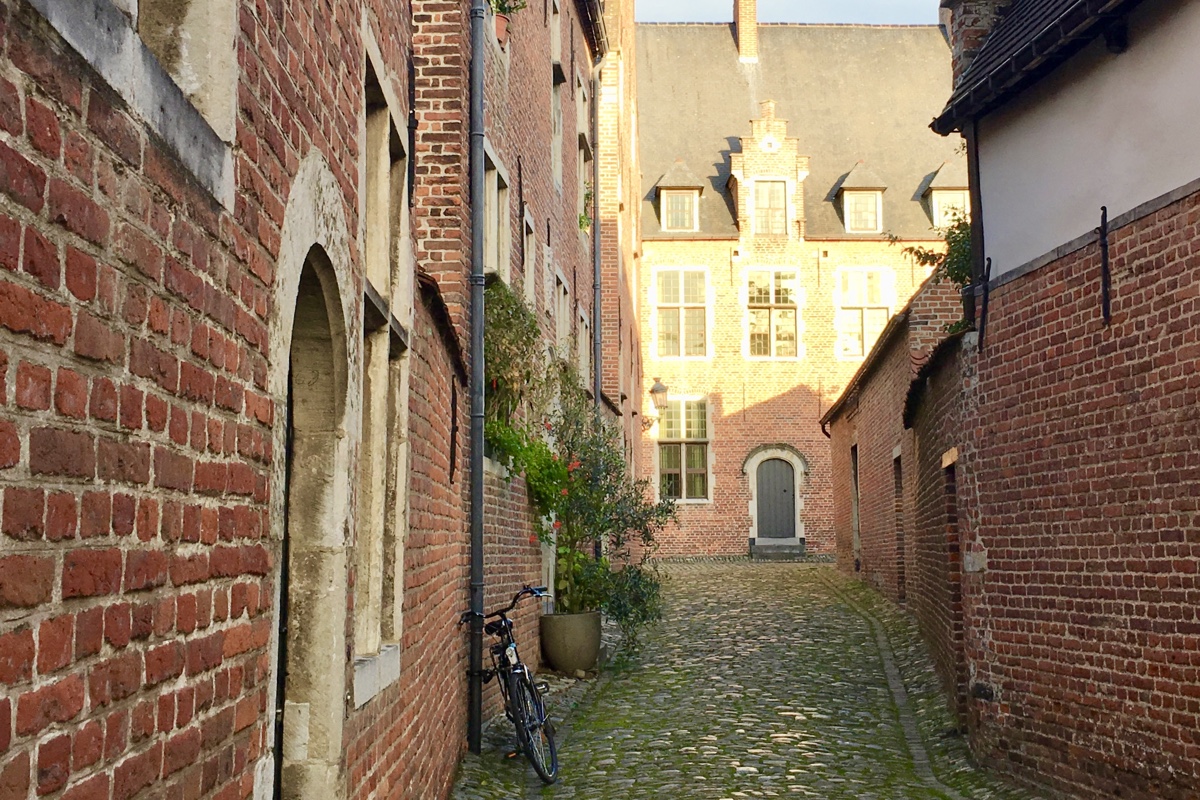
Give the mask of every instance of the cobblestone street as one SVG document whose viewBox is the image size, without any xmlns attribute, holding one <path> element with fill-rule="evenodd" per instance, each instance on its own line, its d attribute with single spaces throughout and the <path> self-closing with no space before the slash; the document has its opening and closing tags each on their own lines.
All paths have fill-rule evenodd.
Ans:
<svg viewBox="0 0 1200 800">
<path fill-rule="evenodd" d="M 943 798 L 948 800 L 1027 797 L 969 765 L 964 739 L 955 734 L 926 654 L 910 621 L 871 591 L 825 567 L 793 563 L 701 562 L 668 565 L 666 618 L 646 634 L 642 651 L 609 671 L 580 701 L 569 692 L 549 698 L 551 713 L 559 721 L 560 783 L 544 789 L 525 760 L 503 758 L 511 746 L 511 727 L 502 719 L 489 729 L 482 757 L 466 757 L 453 797 L 464 800 L 528 797 L 613 798 L 671 797 L 680 798 L 791 797 L 876 799 Z"/>
</svg>

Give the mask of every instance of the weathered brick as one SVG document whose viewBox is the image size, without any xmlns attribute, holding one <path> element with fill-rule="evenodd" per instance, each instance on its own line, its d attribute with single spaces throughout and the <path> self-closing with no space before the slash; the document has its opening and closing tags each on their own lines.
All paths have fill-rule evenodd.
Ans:
<svg viewBox="0 0 1200 800">
<path fill-rule="evenodd" d="M 100 773 L 84 780 L 68 789 L 62 796 L 62 800 L 110 800 L 110 777 L 108 773 Z"/>
<path fill-rule="evenodd" d="M 32 628 L 20 626 L 10 632 L 0 635 L 0 683 L 11 684 L 29 680 L 32 676 L 35 656 L 35 642 Z"/>
<path fill-rule="evenodd" d="M 52 388 L 52 372 L 49 368 L 23 361 L 18 365 L 16 381 L 16 402 L 19 407 L 31 410 L 46 410 L 50 408 Z"/>
<path fill-rule="evenodd" d="M 26 96 L 26 134 L 34 147 L 52 159 L 57 159 L 61 151 L 62 145 L 62 135 L 57 114 L 44 103 L 32 96 Z"/>
<path fill-rule="evenodd" d="M 70 735 L 61 735 L 42 742 L 38 747 L 37 762 L 37 794 L 42 795 L 52 793 L 65 786 L 70 775 L 71 739 Z"/>
<path fill-rule="evenodd" d="M 139 485 L 148 483 L 150 476 L 151 451 L 149 443 L 112 439 L 103 437 L 98 440 L 97 453 L 98 468 L 96 473 L 101 480 Z"/>
<path fill-rule="evenodd" d="M 80 478 L 94 477 L 96 467 L 95 442 L 92 436 L 86 433 L 55 428 L 35 428 L 30 433 L 30 469 L 31 473 Z"/>
<path fill-rule="evenodd" d="M 25 555 L 9 555 L 0 557 L 0 607 L 32 608 L 48 601 L 52 596 L 55 573 L 54 559 L 48 557 Z"/>
<path fill-rule="evenodd" d="M 48 213 L 51 220 L 94 244 L 105 245 L 108 238 L 110 223 L 108 213 L 84 192 L 65 181 L 58 179 L 51 179 L 48 192 Z"/>
<path fill-rule="evenodd" d="M 142 664 L 140 652 L 127 651 L 120 655 L 97 664 L 88 670 L 88 696 L 92 707 L 116 703 L 135 694 L 142 686 Z"/>
<path fill-rule="evenodd" d="M 14 332 L 26 334 L 40 340 L 48 340 L 58 344 L 63 344 L 71 333 L 71 312 L 65 306 L 43 298 L 22 287 L 0 281 L 0 324 Z"/>
<path fill-rule="evenodd" d="M 71 492 L 51 492 L 47 497 L 46 508 L 45 536 L 48 541 L 61 541 L 75 538 L 79 529 L 79 512 L 75 495 Z"/>
<path fill-rule="evenodd" d="M 76 615 L 76 625 L 75 658 L 80 659 L 98 653 L 103 645 L 104 617 L 104 608 L 92 608 L 81 612 Z"/>
<path fill-rule="evenodd" d="M 185 492 L 191 491 L 192 487 L 193 464 L 192 460 L 185 456 L 164 448 L 154 448 L 154 458 L 155 486 Z"/>
<path fill-rule="evenodd" d="M 19 463 L 21 455 L 21 446 L 19 434 L 15 424 L 6 420 L 0 420 L 0 469 L 12 467 Z"/>
<path fill-rule="evenodd" d="M 159 550 L 136 550 L 130 552 L 127 559 L 125 581 L 125 591 L 129 592 L 155 588 L 166 583 L 168 576 L 168 559 L 167 554 Z"/>
<path fill-rule="evenodd" d="M 98 271 L 95 259 L 88 254 L 74 247 L 67 247 L 65 274 L 65 282 L 70 292 L 78 299 L 85 302 L 93 300 L 97 293 L 97 275 Z"/>
<path fill-rule="evenodd" d="M 80 675 L 70 675 L 56 682 L 23 694 L 18 699 L 16 726 L 16 732 L 21 736 L 35 734 L 54 722 L 65 722 L 75 718 L 83 710 L 85 697 L 84 684 Z"/>
<path fill-rule="evenodd" d="M 55 383 L 55 409 L 61 415 L 81 420 L 87 418 L 88 394 L 88 382 L 86 378 L 71 369 L 59 368 Z"/>
<path fill-rule="evenodd" d="M 44 171 L 4 142 L 0 142 L 0 191 L 7 195 L 16 202 L 35 212 L 39 212 L 44 205 L 46 178 Z"/>
<path fill-rule="evenodd" d="M 93 419 L 110 422 L 116 421 L 118 412 L 118 397 L 117 390 L 112 381 L 106 378 L 95 378 L 92 382 L 92 387 L 89 405 L 89 414 Z"/>
<path fill-rule="evenodd" d="M 125 355 L 125 337 L 112 327 L 112 323 L 108 322 L 86 310 L 81 310 L 77 316 L 74 347 L 76 355 L 98 361 L 105 361 L 115 364 L 123 364 Z"/>
<path fill-rule="evenodd" d="M 62 595 L 64 599 L 112 594 L 120 591 L 123 558 L 121 549 L 109 548 L 99 550 L 81 549 L 68 552 L 64 558 L 62 585 Z"/>
<path fill-rule="evenodd" d="M 8 756 L 0 770 L 0 797 L 16 800 L 27 797 L 29 793 L 31 761 L 29 753 L 22 751 Z"/>
<path fill-rule="evenodd" d="M 113 773 L 112 800 L 128 800 L 157 779 L 162 767 L 162 742 L 155 742 L 144 752 L 127 758 L 116 766 Z"/>
<path fill-rule="evenodd" d="M 61 270 L 58 247 L 33 227 L 26 227 L 22 269 L 32 276 L 48 288 L 57 289 L 61 282 Z"/>
<path fill-rule="evenodd" d="M 26 541 L 42 538 L 44 534 L 44 518 L 45 494 L 43 490 L 17 487 L 10 487 L 4 490 L 3 530 L 6 535 L 15 539 Z"/>
</svg>

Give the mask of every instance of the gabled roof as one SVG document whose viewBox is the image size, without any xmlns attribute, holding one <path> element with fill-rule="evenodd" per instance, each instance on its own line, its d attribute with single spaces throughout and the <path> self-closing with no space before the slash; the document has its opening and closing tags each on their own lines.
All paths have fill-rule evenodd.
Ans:
<svg viewBox="0 0 1200 800">
<path fill-rule="evenodd" d="M 839 181 L 861 159 L 889 188 L 884 194 L 883 221 L 885 231 L 907 239 L 930 238 L 932 224 L 920 201 L 921 182 L 943 162 L 961 159 L 954 143 L 927 128 L 951 90 L 950 53 L 945 40 L 937 26 L 893 26 L 760 24 L 758 64 L 741 64 L 730 24 L 651 24 L 637 25 L 639 145 L 643 175 L 642 233 L 647 237 L 672 237 L 661 230 L 656 204 L 658 179 L 681 157 L 706 186 L 700 205 L 700 236 L 738 237 L 730 180 L 730 155 L 741 150 L 741 138 L 751 136 L 750 120 L 762 118 L 761 101 L 776 100 L 778 118 L 788 121 L 788 137 L 797 137 L 799 155 L 811 157 L 804 185 L 807 238 L 847 238 L 836 197 Z"/>
<path fill-rule="evenodd" d="M 694 189 L 703 190 L 704 182 L 692 172 L 683 159 L 679 158 L 665 174 L 656 183 L 657 189 Z"/>
<path fill-rule="evenodd" d="M 886 182 L 875 173 L 860 160 L 841 181 L 838 186 L 838 191 L 859 189 L 868 190 L 883 190 L 887 188 Z"/>
<path fill-rule="evenodd" d="M 1140 0 L 1013 0 L 1006 8 L 963 75 L 945 108 L 932 125 L 935 131 L 944 135 L 956 130 L 966 121 L 987 112 L 1047 74 L 1105 30 L 1117 18 L 1139 4 Z"/>
</svg>

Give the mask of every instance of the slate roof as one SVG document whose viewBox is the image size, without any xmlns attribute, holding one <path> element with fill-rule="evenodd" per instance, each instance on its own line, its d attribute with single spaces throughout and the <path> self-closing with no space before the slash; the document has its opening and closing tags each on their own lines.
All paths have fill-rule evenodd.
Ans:
<svg viewBox="0 0 1200 800">
<path fill-rule="evenodd" d="M 662 189 L 670 188 L 693 189 L 700 189 L 702 193 L 705 183 L 702 179 L 696 176 L 688 167 L 683 159 L 677 159 L 671 167 L 656 183 L 656 187 Z"/>
<path fill-rule="evenodd" d="M 934 122 L 934 129 L 940 133 L 950 133 L 970 118 L 979 116 L 1035 82 L 1104 31 L 1114 18 L 1126 13 L 1138 4 L 1139 0 L 1013 0 L 1006 8 L 963 75 L 945 108 Z"/>
<path fill-rule="evenodd" d="M 738 231 L 729 192 L 730 153 L 740 151 L 740 137 L 750 135 L 750 120 L 761 117 L 760 101 L 776 100 L 778 117 L 788 121 L 788 136 L 799 138 L 799 154 L 810 157 L 810 173 L 804 184 L 808 238 L 871 238 L 846 234 L 835 199 L 841 182 L 860 160 L 884 183 L 884 231 L 905 238 L 929 238 L 932 224 L 920 198 L 942 163 L 960 160 L 956 141 L 936 135 L 927 127 L 951 90 L 950 51 L 937 26 L 888 26 L 760 24 L 758 64 L 740 64 L 731 24 L 639 24 L 637 33 L 640 155 L 643 174 L 643 235 L 649 238 L 689 238 L 697 234 L 663 234 L 656 206 L 656 184 L 680 157 L 707 187 L 700 204 L 700 236 L 737 237 Z"/>
</svg>

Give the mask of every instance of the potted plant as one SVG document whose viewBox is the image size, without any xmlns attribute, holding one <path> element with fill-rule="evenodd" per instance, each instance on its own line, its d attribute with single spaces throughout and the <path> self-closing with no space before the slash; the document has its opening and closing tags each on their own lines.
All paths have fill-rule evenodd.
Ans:
<svg viewBox="0 0 1200 800">
<path fill-rule="evenodd" d="M 619 584 L 614 577 L 610 564 L 619 564 L 628 570 L 635 561 L 642 562 L 653 552 L 654 538 L 674 515 L 674 501 L 652 502 L 648 481 L 630 478 L 617 426 L 604 419 L 568 368 L 562 373 L 559 402 L 547 425 L 553 440 L 551 467 L 534 476 L 531 492 L 545 504 L 541 536 L 554 546 L 556 555 L 555 613 L 542 616 L 543 647 L 552 666 L 568 674 L 593 668 L 600 648 L 600 611 L 608 609 Z M 650 620 L 639 613 L 624 613 L 623 620 L 634 625 Z M 636 595 L 622 594 L 622 610 L 637 599 Z"/>
<path fill-rule="evenodd" d="M 511 14 L 527 7 L 527 0 L 490 0 L 491 7 L 494 13 L 497 39 L 502 47 L 506 44 Z"/>
</svg>

